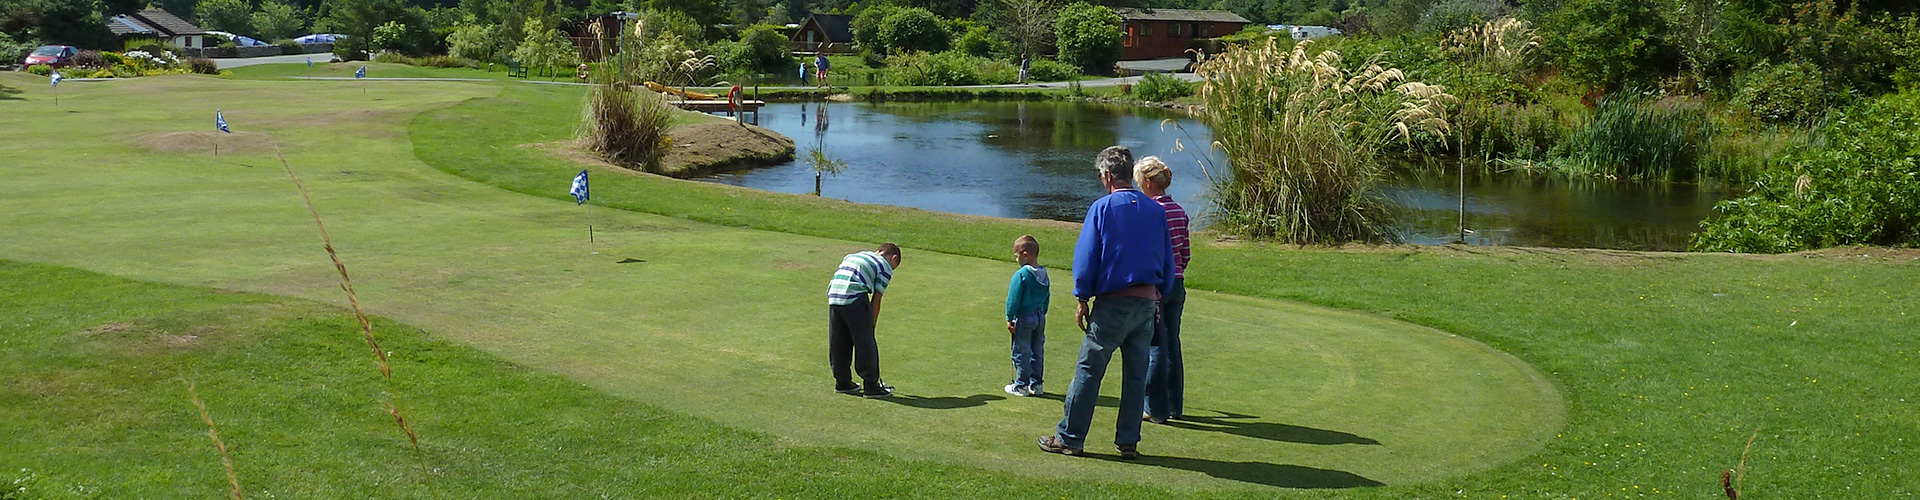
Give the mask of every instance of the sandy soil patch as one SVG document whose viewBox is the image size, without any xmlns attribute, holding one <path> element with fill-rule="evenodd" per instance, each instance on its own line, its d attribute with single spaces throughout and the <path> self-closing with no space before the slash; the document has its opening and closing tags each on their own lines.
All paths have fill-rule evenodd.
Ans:
<svg viewBox="0 0 1920 500">
<path fill-rule="evenodd" d="M 165 153 L 189 153 L 212 154 L 217 143 L 220 154 L 229 154 L 270 152 L 274 150 L 275 139 L 272 135 L 259 132 L 245 131 L 230 134 L 214 130 L 159 132 L 135 136 L 130 140 L 137 147 L 151 151 Z"/>
</svg>

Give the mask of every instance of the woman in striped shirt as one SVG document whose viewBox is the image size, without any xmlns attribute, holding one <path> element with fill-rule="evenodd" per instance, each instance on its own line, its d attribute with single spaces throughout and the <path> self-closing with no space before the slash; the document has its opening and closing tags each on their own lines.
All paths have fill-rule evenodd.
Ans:
<svg viewBox="0 0 1920 500">
<path fill-rule="evenodd" d="M 1184 375 L 1179 333 L 1186 295 L 1184 287 L 1184 272 L 1190 259 L 1189 218 L 1183 207 L 1165 193 L 1172 180 L 1170 169 L 1157 157 L 1149 156 L 1140 160 L 1135 169 L 1136 182 L 1143 193 L 1160 203 L 1165 211 L 1175 262 L 1175 275 L 1171 292 L 1161 299 L 1154 337 L 1150 351 L 1146 405 L 1143 418 L 1156 423 L 1164 423 L 1169 419 L 1179 419 L 1183 414 L 1183 397 Z"/>
</svg>

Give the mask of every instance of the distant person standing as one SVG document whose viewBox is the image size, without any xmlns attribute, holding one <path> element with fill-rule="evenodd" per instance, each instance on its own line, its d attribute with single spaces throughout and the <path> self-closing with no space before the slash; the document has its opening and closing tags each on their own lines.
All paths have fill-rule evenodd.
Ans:
<svg viewBox="0 0 1920 500">
<path fill-rule="evenodd" d="M 884 243 L 874 251 L 865 251 L 847 255 L 835 272 L 828 291 L 830 348 L 830 362 L 837 392 L 875 398 L 885 398 L 893 395 L 893 388 L 881 382 L 875 331 L 883 296 L 893 272 L 901 263 L 901 250 L 894 243 Z M 852 382 L 853 373 L 858 372 L 863 384 Z"/>
<path fill-rule="evenodd" d="M 1171 170 L 1158 157 L 1151 156 L 1141 159 L 1135 168 L 1134 176 L 1141 191 L 1164 208 L 1175 264 L 1175 271 L 1170 292 L 1161 298 L 1149 359 L 1144 418 L 1155 423 L 1164 423 L 1169 419 L 1183 418 L 1184 371 L 1181 350 L 1180 329 L 1185 300 L 1184 273 L 1191 256 L 1189 236 L 1189 219 L 1185 209 L 1165 192 L 1171 182 Z"/>
<path fill-rule="evenodd" d="M 1027 53 L 1022 53 L 1021 58 L 1019 74 L 1019 84 L 1028 84 L 1031 61 Z"/>
<path fill-rule="evenodd" d="M 829 80 L 828 80 L 830 65 L 829 58 L 823 53 L 817 53 L 814 62 L 817 74 L 816 83 L 819 86 L 828 86 Z"/>
<path fill-rule="evenodd" d="M 808 84 L 808 72 L 807 65 L 804 61 L 799 64 L 798 73 L 800 85 L 804 86 Z"/>
<path fill-rule="evenodd" d="M 1087 213 L 1073 256 L 1074 294 L 1078 300 L 1076 323 L 1086 332 L 1073 378 L 1066 394 L 1063 413 L 1054 433 L 1040 438 L 1037 445 L 1044 451 L 1072 456 L 1083 455 L 1102 379 L 1116 348 L 1122 355 L 1122 389 L 1114 443 L 1122 459 L 1138 459 L 1141 419 L 1133 413 L 1143 409 L 1149 344 L 1153 332 L 1156 301 L 1170 293 L 1176 269 L 1163 207 L 1133 187 L 1133 157 L 1127 148 L 1115 145 L 1100 152 L 1095 163 L 1108 194 L 1093 203 Z"/>
</svg>

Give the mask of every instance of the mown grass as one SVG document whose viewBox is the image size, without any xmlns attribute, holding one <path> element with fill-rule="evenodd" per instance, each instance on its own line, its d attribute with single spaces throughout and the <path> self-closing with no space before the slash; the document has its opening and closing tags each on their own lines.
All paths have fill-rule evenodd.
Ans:
<svg viewBox="0 0 1920 500">
<path fill-rule="evenodd" d="M 1355 498 L 1513 497 L 1528 498 L 1715 497 L 1721 470 L 1735 467 L 1749 436 L 1759 432 L 1747 469 L 1746 494 L 1756 498 L 1908 498 L 1920 492 L 1919 425 L 1912 418 L 1920 403 L 1906 388 L 1920 385 L 1920 372 L 1912 371 L 1920 296 L 1910 284 L 1920 277 L 1913 255 L 1864 249 L 1780 257 L 1656 254 L 1605 251 L 1388 247 L 1340 250 L 1213 242 L 1197 245 L 1188 287 L 1305 302 L 1384 315 L 1465 335 L 1526 359 L 1569 394 L 1572 421 L 1545 450 L 1530 458 L 1460 479 L 1346 493 Z M 599 186 L 645 196 L 621 196 L 620 207 L 719 224 L 872 242 L 895 241 L 914 248 L 1003 260 L 1005 238 L 1030 231 L 1048 248 L 1069 248 L 1074 234 L 1071 225 L 963 219 L 911 209 L 852 205 L 649 177 L 626 177 Z M 565 195 L 548 187 L 546 169 L 563 169 L 561 160 L 517 158 L 478 163 L 464 151 L 529 140 L 559 125 L 529 112 L 553 96 L 531 89 L 509 89 L 506 101 L 486 100 L 420 116 L 412 127 L 416 155 L 436 168 L 511 190 L 555 198 Z M 480 134 L 448 134 L 438 120 L 447 112 L 480 119 L 503 114 L 529 117 L 521 130 L 496 129 Z M 1055 251 L 1042 262 L 1062 268 L 1067 256 Z M 1204 355 L 1189 353 L 1189 363 L 1204 363 Z"/>
<path fill-rule="evenodd" d="M 802 445 L 763 433 L 746 432 L 614 397 L 561 377 L 534 371 L 382 318 L 375 319 L 384 345 L 394 352 L 395 390 L 422 436 L 430 473 L 422 475 L 418 457 L 377 404 L 385 386 L 353 332 L 358 326 L 350 311 L 296 299 L 140 282 L 55 266 L 0 261 L 0 339 L 0 485 L 31 474 L 25 493 L 8 491 L 5 498 L 213 498 L 227 496 L 228 480 L 186 386 L 194 383 L 231 452 L 240 485 L 249 498 L 672 498 L 793 497 L 822 498 L 985 495 L 1103 497 L 1097 483 L 1032 480 L 965 467 L 893 458 L 869 451 Z"/>
<path fill-rule="evenodd" d="M 37 162 L 0 170 L 1 231 L 0 258 L 78 267 L 148 281 L 274 294 L 339 304 L 338 278 L 269 145 L 276 145 L 299 170 L 367 309 L 539 372 L 558 374 L 610 395 L 794 443 L 862 450 L 940 466 L 882 478 L 907 484 L 958 482 L 955 490 L 875 490 L 878 496 L 970 497 L 979 495 L 1160 497 L 1172 494 L 1227 498 L 1297 489 L 1431 483 L 1511 462 L 1543 447 L 1566 417 L 1558 393 L 1526 365 L 1477 343 L 1402 322 L 1285 302 L 1196 291 L 1188 321 L 1192 349 L 1215 353 L 1193 369 L 1191 413 L 1213 421 L 1147 428 L 1149 457 L 1138 462 L 1066 459 L 1034 450 L 1032 442 L 1059 418 L 1058 400 L 1002 397 L 1006 350 L 999 312 L 1010 264 L 914 248 L 889 296 L 882 324 L 887 380 L 902 388 L 903 398 L 873 402 L 828 392 L 819 318 L 822 275 L 843 254 L 872 244 L 729 227 L 604 207 L 679 192 L 639 190 L 657 178 L 593 166 L 598 255 L 588 253 L 585 209 L 568 200 L 521 195 L 436 170 L 416 159 L 415 143 L 473 169 L 549 169 L 552 178 L 515 188 L 544 195 L 561 192 L 581 165 L 557 160 L 540 146 L 572 137 L 582 88 L 457 82 L 357 84 L 169 77 L 74 85 L 59 113 L 10 112 L 52 108 L 44 89 L 1 104 L 0 130 L 19 131 L 0 144 L 0 155 L 37 158 Z M 712 496 L 860 496 L 805 488 L 807 479 L 773 469 L 764 481 Z M 451 418 L 419 407 L 433 395 L 409 392 L 395 396 L 433 454 L 432 420 Z M 949 232 L 967 232 L 1008 222 L 919 212 Z M 1007 488 L 976 488 L 947 470 L 980 470 Z M 404 439 L 369 398 L 364 416 L 392 439 Z M 809 198 L 718 188 L 742 199 L 820 203 Z M 235 135 L 205 130 L 206 110 L 222 107 Z M 1 434 L 0 440 L 50 448 L 43 431 Z M 704 496 L 711 489 L 685 482 L 667 494 L 641 490 L 633 496 Z M 598 486 L 605 476 L 561 471 L 544 477 Z M 329 432 L 296 420 L 278 431 L 301 438 Z M 364 342 L 350 328 L 338 332 L 367 367 Z M 1072 334 L 1053 342 L 1053 359 L 1072 359 Z M 1058 231 L 1062 223 L 1011 224 L 1010 230 Z M 215 138 L 225 142 L 221 157 L 190 145 Z M 218 422 L 227 421 L 212 390 L 201 385 Z M 1072 363 L 1058 360 L 1047 368 L 1056 385 Z M 568 443 L 578 454 L 600 453 L 592 441 Z M 982 244 L 1002 254 L 1012 235 Z M 1071 317 L 1055 315 L 1055 330 L 1071 331 Z M 0 82 L 25 86 L 23 76 L 0 74 Z M 859 227 L 862 219 L 841 218 L 832 227 Z M 135 456 L 153 443 L 128 441 Z M 851 215 L 853 204 L 821 204 Z M 85 476 L 49 466 L 47 475 Z M 898 209 L 867 207 L 882 218 Z"/>
</svg>

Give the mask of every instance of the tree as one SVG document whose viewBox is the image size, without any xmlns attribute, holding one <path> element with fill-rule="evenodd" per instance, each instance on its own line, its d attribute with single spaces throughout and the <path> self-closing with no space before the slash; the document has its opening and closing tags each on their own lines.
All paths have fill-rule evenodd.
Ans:
<svg viewBox="0 0 1920 500">
<path fill-rule="evenodd" d="M 698 26 L 710 27 L 729 22 L 729 10 L 724 2 L 713 0 L 644 0 L 641 5 L 646 9 L 678 11 L 687 15 L 696 21 Z"/>
<path fill-rule="evenodd" d="M 299 9 L 285 2 L 270 0 L 260 3 L 259 10 L 250 15 L 254 33 L 262 40 L 271 41 L 286 39 L 299 34 L 305 29 L 305 21 Z"/>
<path fill-rule="evenodd" d="M 246 0 L 203 0 L 193 9 L 199 25 L 202 29 L 222 31 L 250 37 L 256 34 L 252 25 L 251 7 Z"/>
<path fill-rule="evenodd" d="M 1108 73 L 1119 58 L 1121 42 L 1121 18 L 1109 8 L 1076 1 L 1061 11 L 1054 23 L 1054 30 L 1061 60 L 1079 66 L 1089 73 Z"/>
<path fill-rule="evenodd" d="M 685 13 L 675 10 L 650 10 L 642 11 L 638 21 L 642 29 L 642 42 L 647 43 L 670 33 L 688 44 L 701 44 L 705 39 L 706 31 L 701 24 Z"/>
<path fill-rule="evenodd" d="M 880 25 L 888 16 L 900 9 L 890 4 L 880 4 L 866 7 L 856 14 L 850 24 L 855 40 L 863 49 L 882 54 L 887 50 L 880 36 Z"/>
<path fill-rule="evenodd" d="M 1574 79 L 1602 88 L 1617 89 L 1634 83 L 1649 81 L 1658 76 L 1662 67 L 1676 65 L 1673 48 L 1664 37 L 1670 33 L 1666 19 L 1659 10 L 1663 4 L 1660 0 L 1568 0 L 1565 6 L 1553 16 L 1543 31 L 1550 51 Z"/>
<path fill-rule="evenodd" d="M 1053 24 L 1058 11 L 1057 6 L 1052 0 L 997 0 L 993 2 L 1004 5 L 1005 17 L 987 25 L 1003 27 L 1007 37 L 1021 53 L 1035 57 L 1054 51 L 1055 43 Z"/>
<path fill-rule="evenodd" d="M 528 35 L 513 52 L 514 58 L 527 65 L 536 67 L 551 68 L 575 65 L 577 60 L 577 54 L 573 45 L 559 29 L 528 29 Z"/>
<path fill-rule="evenodd" d="M 787 37 L 782 35 L 779 27 L 768 25 L 755 25 L 742 32 L 740 41 L 744 46 L 746 64 L 755 71 L 761 73 L 785 73 L 795 66 L 788 50 Z"/>
<path fill-rule="evenodd" d="M 890 53 L 903 53 L 912 51 L 939 52 L 946 50 L 951 42 L 947 31 L 941 26 L 940 18 L 928 10 L 916 7 L 901 9 L 887 16 L 879 25 L 879 35 L 881 42 Z"/>
<path fill-rule="evenodd" d="M 102 14 L 103 4 L 98 0 L 52 0 L 42 2 L 39 6 L 39 20 L 33 29 L 33 37 L 44 43 L 72 45 L 84 48 L 113 48 L 113 36 L 107 28 Z"/>
<path fill-rule="evenodd" d="M 327 12 L 324 17 L 331 31 L 347 36 L 336 43 L 333 51 L 343 59 L 352 60 L 363 58 L 372 47 L 371 43 L 376 28 L 391 21 L 402 21 L 406 16 L 406 10 L 398 0 L 328 0 L 323 6 Z"/>
<path fill-rule="evenodd" d="M 396 21 L 390 21 L 375 28 L 371 46 L 376 51 L 411 52 L 411 46 L 407 42 L 407 26 Z"/>
<path fill-rule="evenodd" d="M 456 29 L 446 39 L 450 55 L 482 62 L 495 62 L 513 51 L 512 39 L 507 37 L 504 26 L 493 24 L 467 24 Z"/>
</svg>

